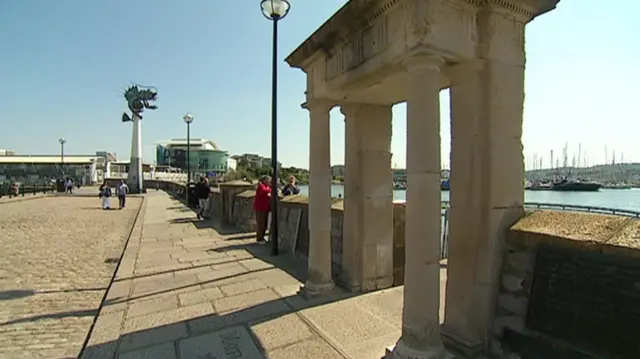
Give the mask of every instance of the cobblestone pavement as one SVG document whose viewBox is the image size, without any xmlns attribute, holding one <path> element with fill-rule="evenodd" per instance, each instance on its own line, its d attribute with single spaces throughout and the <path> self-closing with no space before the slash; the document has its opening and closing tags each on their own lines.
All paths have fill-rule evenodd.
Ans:
<svg viewBox="0 0 640 359">
<path fill-rule="evenodd" d="M 0 209 L 0 359 L 56 358 L 75 358 L 79 353 L 99 308 L 100 304 L 117 264 L 141 203 L 141 198 L 129 198 L 126 210 L 100 211 L 98 198 L 66 197 L 46 197 L 41 199 L 1 204 Z"/>
</svg>

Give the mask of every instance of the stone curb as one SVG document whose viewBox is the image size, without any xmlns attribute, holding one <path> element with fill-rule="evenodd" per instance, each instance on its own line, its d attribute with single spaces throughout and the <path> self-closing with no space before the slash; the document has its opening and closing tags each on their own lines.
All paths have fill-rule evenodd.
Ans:
<svg viewBox="0 0 640 359">
<path fill-rule="evenodd" d="M 94 323 L 88 334 L 87 339 L 78 357 L 80 359 L 115 358 L 117 347 L 124 322 L 126 306 L 126 301 L 131 295 L 134 269 L 140 246 L 142 231 L 147 204 L 147 197 L 141 196 L 143 200 L 138 210 L 135 221 L 117 267 L 101 304 L 99 312 L 95 319 Z M 109 301 L 121 301 L 110 306 Z M 109 309 L 105 311 L 105 304 L 109 305 Z M 125 278 L 130 278 L 121 281 L 117 281 Z"/>
</svg>

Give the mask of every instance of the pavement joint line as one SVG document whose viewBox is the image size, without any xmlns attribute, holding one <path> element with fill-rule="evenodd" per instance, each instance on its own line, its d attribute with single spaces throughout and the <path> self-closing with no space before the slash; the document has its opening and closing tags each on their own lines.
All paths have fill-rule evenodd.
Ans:
<svg viewBox="0 0 640 359">
<path fill-rule="evenodd" d="M 139 220 L 145 219 L 141 215 L 143 209 L 146 205 L 146 197 L 142 197 L 142 202 L 141 202 L 136 214 L 135 219 L 128 235 L 121 254 L 118 262 L 105 292 L 98 308 L 97 313 L 92 322 L 80 351 L 77 357 L 81 358 L 84 353 L 92 335 L 96 324 L 107 298 L 109 292 L 114 282 L 121 264 L 123 258 L 137 224 Z"/>
<path fill-rule="evenodd" d="M 301 310 L 308 309 L 305 308 L 298 310 L 286 300 L 286 297 L 280 296 L 277 292 L 272 290 L 276 295 L 284 300 L 285 305 L 289 307 L 296 316 L 308 326 L 311 331 L 317 335 L 322 339 L 338 353 L 345 359 L 352 359 L 352 357 L 342 349 L 342 347 L 338 344 L 329 336 L 317 326 L 309 319 L 301 313 Z M 299 293 L 295 295 L 303 298 Z"/>
</svg>

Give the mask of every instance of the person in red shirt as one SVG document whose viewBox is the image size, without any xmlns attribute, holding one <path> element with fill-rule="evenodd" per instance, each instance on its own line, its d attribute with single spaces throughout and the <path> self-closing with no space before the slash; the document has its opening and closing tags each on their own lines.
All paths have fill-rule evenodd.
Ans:
<svg viewBox="0 0 640 359">
<path fill-rule="evenodd" d="M 265 175 L 260 178 L 256 191 L 256 194 L 254 200 L 254 207 L 257 229 L 257 239 L 258 243 L 264 243 L 265 241 L 264 237 L 266 233 L 269 211 L 270 213 L 271 201 L 271 195 L 272 191 L 270 184 L 271 177 Z"/>
</svg>

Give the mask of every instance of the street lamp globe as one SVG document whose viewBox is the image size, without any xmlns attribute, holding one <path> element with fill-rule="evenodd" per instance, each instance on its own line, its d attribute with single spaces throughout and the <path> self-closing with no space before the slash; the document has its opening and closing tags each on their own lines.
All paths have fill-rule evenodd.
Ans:
<svg viewBox="0 0 640 359">
<path fill-rule="evenodd" d="M 285 17 L 288 13 L 290 9 L 290 5 L 289 1 L 285 0 L 262 0 L 260 4 L 262 12 L 265 17 L 270 20 L 279 20 Z"/>
<path fill-rule="evenodd" d="M 194 119 L 193 115 L 189 113 L 186 113 L 183 118 L 184 122 L 188 124 L 192 123 Z"/>
<path fill-rule="evenodd" d="M 67 142 L 66 141 L 65 139 L 61 137 L 61 138 L 58 139 L 58 142 L 62 145 Z"/>
</svg>

